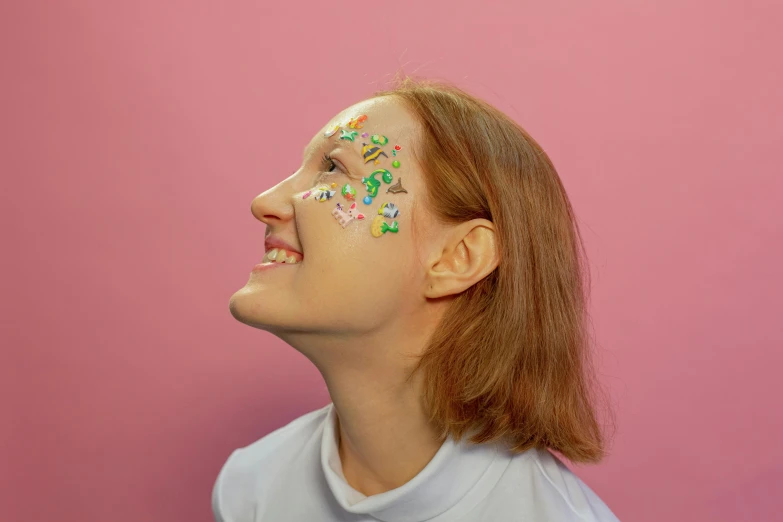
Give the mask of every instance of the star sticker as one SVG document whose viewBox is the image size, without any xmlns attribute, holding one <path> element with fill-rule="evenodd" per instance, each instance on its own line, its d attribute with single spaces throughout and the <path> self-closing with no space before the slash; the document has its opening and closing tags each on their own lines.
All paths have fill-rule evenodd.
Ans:
<svg viewBox="0 0 783 522">
<path fill-rule="evenodd" d="M 355 137 L 358 133 L 357 131 L 351 131 L 341 130 L 341 134 L 340 139 L 344 139 L 353 142 Z"/>
</svg>

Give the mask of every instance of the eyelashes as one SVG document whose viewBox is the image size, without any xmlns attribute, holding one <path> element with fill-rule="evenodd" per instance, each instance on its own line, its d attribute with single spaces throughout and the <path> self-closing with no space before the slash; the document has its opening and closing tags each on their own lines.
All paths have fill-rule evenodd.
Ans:
<svg viewBox="0 0 783 522">
<path fill-rule="evenodd" d="M 334 161 L 329 154 L 325 153 L 322 158 L 320 168 L 320 172 L 318 177 L 316 183 L 320 182 L 331 174 L 334 173 L 337 168 L 337 165 Z"/>
<path fill-rule="evenodd" d="M 325 152 L 322 159 L 321 168 L 322 172 L 332 172 L 336 167 L 336 163 L 332 159 L 330 155 Z"/>
</svg>

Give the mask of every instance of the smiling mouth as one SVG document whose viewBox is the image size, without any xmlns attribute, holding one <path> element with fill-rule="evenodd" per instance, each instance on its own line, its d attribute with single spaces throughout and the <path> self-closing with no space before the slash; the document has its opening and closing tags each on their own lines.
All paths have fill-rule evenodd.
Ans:
<svg viewBox="0 0 783 522">
<path fill-rule="evenodd" d="M 265 253 L 262 263 L 297 264 L 302 263 L 303 256 L 297 252 L 289 252 L 283 249 L 277 248 L 273 248 Z"/>
</svg>

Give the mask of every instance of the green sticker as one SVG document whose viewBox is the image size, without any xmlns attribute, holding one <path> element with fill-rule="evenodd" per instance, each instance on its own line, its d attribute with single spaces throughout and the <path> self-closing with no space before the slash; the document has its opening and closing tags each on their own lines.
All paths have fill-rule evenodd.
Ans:
<svg viewBox="0 0 783 522">
<path fill-rule="evenodd" d="M 350 184 L 346 184 L 342 187 L 341 194 L 348 200 L 354 200 L 356 195 L 356 191 Z"/>
<path fill-rule="evenodd" d="M 351 131 L 341 130 L 341 134 L 340 139 L 344 139 L 353 142 L 355 137 L 358 133 L 357 131 Z"/>
<path fill-rule="evenodd" d="M 388 143 L 388 139 L 386 136 L 380 135 L 372 135 L 371 138 L 372 143 L 382 146 L 386 145 Z"/>
</svg>

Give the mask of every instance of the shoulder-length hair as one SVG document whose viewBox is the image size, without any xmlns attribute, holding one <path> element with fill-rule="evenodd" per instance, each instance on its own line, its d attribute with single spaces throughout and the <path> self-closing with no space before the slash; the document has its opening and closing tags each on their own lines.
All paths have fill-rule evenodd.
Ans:
<svg viewBox="0 0 783 522">
<path fill-rule="evenodd" d="M 503 439 L 514 454 L 536 447 L 553 449 L 574 462 L 598 462 L 604 457 L 605 441 L 596 418 L 593 391 L 599 391 L 591 370 L 586 323 L 589 273 L 582 240 L 568 197 L 554 166 L 539 144 L 520 126 L 496 108 L 449 84 L 407 78 L 398 81 L 394 88 L 376 93 L 374 97 L 393 96 L 402 101 L 421 124 L 422 133 L 413 153 L 422 167 L 427 193 L 424 197 L 428 208 L 445 223 L 457 223 L 481 217 L 495 224 L 500 252 L 499 266 L 489 275 L 454 298 L 410 374 L 422 372 L 423 402 L 433 424 L 446 436 L 460 440 L 467 432 L 476 433 L 468 441 L 477 444 Z"/>
</svg>

